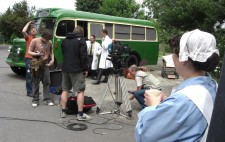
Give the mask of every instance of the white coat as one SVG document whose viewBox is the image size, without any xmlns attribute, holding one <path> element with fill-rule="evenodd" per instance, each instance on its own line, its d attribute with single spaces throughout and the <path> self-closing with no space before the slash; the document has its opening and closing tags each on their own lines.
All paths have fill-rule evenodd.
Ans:
<svg viewBox="0 0 225 142">
<path fill-rule="evenodd" d="M 101 55 L 100 59 L 99 68 L 103 69 L 107 69 L 108 68 L 113 67 L 113 65 L 111 61 L 106 59 L 107 58 L 109 53 L 108 52 L 108 47 L 110 43 L 111 45 L 112 41 L 109 37 L 110 36 L 106 35 L 104 40 L 102 40 L 102 48 Z"/>
<path fill-rule="evenodd" d="M 100 44 L 99 43 L 95 41 L 94 43 L 94 47 L 91 48 L 94 48 L 93 55 L 93 62 L 92 60 L 91 70 L 97 70 L 98 68 L 98 60 L 101 53 L 101 48 L 102 48 Z M 89 54 L 91 46 L 91 41 L 86 41 L 88 52 Z"/>
</svg>

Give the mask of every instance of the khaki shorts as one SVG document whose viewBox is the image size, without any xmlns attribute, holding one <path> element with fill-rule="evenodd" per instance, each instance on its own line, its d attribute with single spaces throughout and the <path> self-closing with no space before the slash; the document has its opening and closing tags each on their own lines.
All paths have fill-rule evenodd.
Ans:
<svg viewBox="0 0 225 142">
<path fill-rule="evenodd" d="M 73 86 L 73 91 L 76 92 L 82 92 L 84 91 L 86 87 L 85 82 L 85 78 L 83 74 L 83 72 L 77 73 L 68 73 L 62 72 L 62 90 L 65 91 L 70 91 L 72 88 Z"/>
</svg>

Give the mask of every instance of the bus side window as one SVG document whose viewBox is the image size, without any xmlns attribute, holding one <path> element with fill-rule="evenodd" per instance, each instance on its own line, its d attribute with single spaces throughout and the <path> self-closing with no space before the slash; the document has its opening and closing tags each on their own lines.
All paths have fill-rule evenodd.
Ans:
<svg viewBox="0 0 225 142">
<path fill-rule="evenodd" d="M 113 36 L 113 24 L 109 23 L 106 23 L 105 26 L 105 30 L 106 28 L 108 32 L 108 36 L 111 38 L 115 38 Z"/>
<path fill-rule="evenodd" d="M 156 40 L 156 30 L 152 28 L 146 28 L 146 39 L 149 40 Z"/>
<path fill-rule="evenodd" d="M 57 27 L 56 34 L 58 36 L 66 36 L 67 33 L 72 32 L 73 32 L 73 31 L 75 27 L 75 21 L 71 20 L 63 20 L 59 22 Z"/>
<path fill-rule="evenodd" d="M 132 40 L 145 40 L 145 28 L 143 27 L 132 26 Z"/>
<path fill-rule="evenodd" d="M 95 35 L 96 37 L 96 39 L 101 39 L 102 38 L 101 31 L 103 28 L 103 24 L 99 23 L 90 23 L 90 35 Z"/>
<path fill-rule="evenodd" d="M 130 25 L 126 25 L 116 24 L 115 27 L 115 39 L 130 39 Z"/>
</svg>

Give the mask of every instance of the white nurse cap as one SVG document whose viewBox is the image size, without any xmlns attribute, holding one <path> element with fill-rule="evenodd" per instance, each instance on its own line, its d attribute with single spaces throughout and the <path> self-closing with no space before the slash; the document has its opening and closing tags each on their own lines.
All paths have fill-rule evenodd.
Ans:
<svg viewBox="0 0 225 142">
<path fill-rule="evenodd" d="M 219 52 L 217 48 L 216 47 L 216 42 L 215 38 L 212 34 L 198 30 L 198 29 L 191 31 L 183 34 L 180 41 L 180 48 L 179 57 L 179 61 L 187 61 L 189 56 L 193 61 L 203 62 L 207 62 L 206 61 L 213 53 L 217 53 L 219 56 Z"/>
</svg>

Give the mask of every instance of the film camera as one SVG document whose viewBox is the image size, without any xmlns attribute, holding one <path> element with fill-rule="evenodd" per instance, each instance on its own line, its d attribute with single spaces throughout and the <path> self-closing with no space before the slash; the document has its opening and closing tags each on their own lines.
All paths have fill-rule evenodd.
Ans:
<svg viewBox="0 0 225 142">
<path fill-rule="evenodd" d="M 109 54 L 107 60 L 110 60 L 112 62 L 113 66 L 113 74 L 118 74 L 122 75 L 123 73 L 123 69 L 125 69 L 126 68 L 125 63 L 126 58 L 128 57 L 131 50 L 130 48 L 118 41 L 114 41 L 113 43 L 109 45 L 108 50 Z"/>
<path fill-rule="evenodd" d="M 113 43 L 108 46 L 108 50 L 109 54 L 107 60 L 109 60 L 111 61 L 113 65 L 113 69 L 110 70 L 111 75 L 107 84 L 107 88 L 106 86 L 103 94 L 102 92 L 102 97 L 100 100 L 100 101 L 97 106 L 96 112 L 99 113 L 100 110 L 106 94 L 107 94 L 108 90 L 110 90 L 109 85 L 111 82 L 114 75 L 115 79 L 115 99 L 113 99 L 115 103 L 115 105 L 112 111 L 103 113 L 100 114 L 117 114 L 126 117 L 126 115 L 122 114 L 120 111 L 120 106 L 123 102 L 123 99 L 127 111 L 128 117 L 131 118 L 132 116 L 132 110 L 131 106 L 130 101 L 128 98 L 128 96 L 126 86 L 126 82 L 123 76 L 124 68 L 125 70 L 126 66 L 125 62 L 128 56 L 130 55 L 131 49 L 126 46 L 118 41 L 114 41 Z"/>
</svg>

